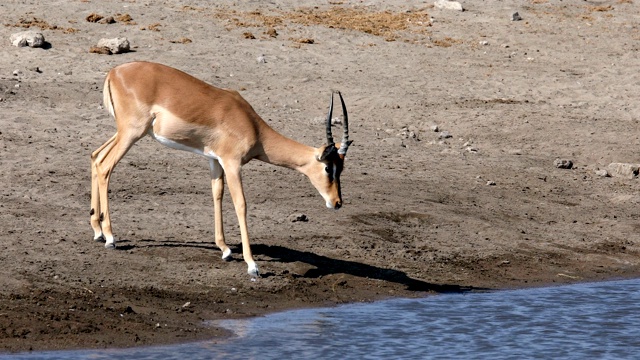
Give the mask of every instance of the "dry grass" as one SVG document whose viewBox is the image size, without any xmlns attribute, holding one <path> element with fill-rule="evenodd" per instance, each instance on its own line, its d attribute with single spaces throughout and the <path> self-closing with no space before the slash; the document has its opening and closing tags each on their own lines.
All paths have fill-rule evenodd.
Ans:
<svg viewBox="0 0 640 360">
<path fill-rule="evenodd" d="M 587 11 L 592 12 L 605 12 L 613 10 L 613 7 L 610 5 L 605 5 L 601 6 L 586 6 Z"/>
<path fill-rule="evenodd" d="M 319 25 L 334 28 L 358 31 L 377 36 L 388 38 L 395 38 L 401 31 L 424 32 L 426 27 L 430 26 L 430 22 L 428 14 L 424 11 L 395 13 L 389 11 L 379 12 L 368 12 L 362 9 L 354 8 L 333 7 L 325 11 L 320 11 L 316 9 L 305 9 L 295 12 L 286 14 L 286 17 L 289 21 L 307 26 L 312 25 Z"/>
<path fill-rule="evenodd" d="M 240 12 L 233 10 L 219 10 L 214 14 L 217 18 L 228 20 L 235 27 L 265 27 L 272 28 L 285 27 L 291 23 L 306 26 L 316 25 L 346 30 L 352 30 L 383 37 L 388 40 L 395 40 L 403 32 L 409 32 L 415 34 L 427 34 L 427 28 L 431 25 L 428 14 L 424 11 L 408 12 L 393 12 L 389 11 L 373 12 L 360 8 L 349 8 L 334 6 L 324 10 L 313 8 L 307 8 L 289 12 L 282 12 L 271 15 L 264 14 L 260 11 Z"/>
<path fill-rule="evenodd" d="M 435 39 L 432 41 L 435 46 L 444 47 L 450 47 L 455 44 L 459 44 L 463 43 L 463 41 L 459 39 L 449 38 L 451 37 L 446 37 L 442 39 Z"/>
<path fill-rule="evenodd" d="M 79 30 L 72 28 L 66 28 L 55 25 L 51 25 L 46 21 L 42 19 L 35 17 L 29 18 L 20 18 L 16 23 L 12 24 L 5 24 L 5 26 L 10 27 L 17 27 L 26 28 L 37 27 L 43 30 L 50 30 L 61 31 L 66 34 L 78 32 Z"/>
</svg>

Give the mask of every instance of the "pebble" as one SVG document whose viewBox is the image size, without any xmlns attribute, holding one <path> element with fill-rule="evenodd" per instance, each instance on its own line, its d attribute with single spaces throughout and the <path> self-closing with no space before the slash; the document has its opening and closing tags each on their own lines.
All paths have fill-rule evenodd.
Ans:
<svg viewBox="0 0 640 360">
<path fill-rule="evenodd" d="M 119 38 L 105 39 L 100 39 L 97 44 L 97 48 L 108 48 L 112 54 L 118 54 L 128 52 L 130 49 L 130 43 L 126 37 L 117 37 Z"/>
<path fill-rule="evenodd" d="M 34 31 L 22 31 L 24 32 L 15 33 L 10 36 L 10 40 L 13 46 L 22 47 L 33 47 L 31 48 L 43 47 L 45 43 L 45 39 L 42 33 Z"/>
<path fill-rule="evenodd" d="M 522 20 L 522 18 L 519 14 L 518 12 L 513 12 L 515 13 L 512 13 L 511 17 L 511 21 L 518 21 Z"/>
<path fill-rule="evenodd" d="M 292 222 L 308 222 L 309 220 L 309 218 L 307 216 L 307 215 L 300 213 L 296 213 L 289 216 L 289 220 Z"/>
<path fill-rule="evenodd" d="M 610 177 L 610 175 L 607 170 L 603 169 L 599 169 L 601 170 L 596 170 L 595 173 L 597 176 L 606 177 Z"/>
<path fill-rule="evenodd" d="M 439 130 L 440 130 L 438 125 L 433 125 L 429 128 L 434 132 L 439 132 Z"/>
<path fill-rule="evenodd" d="M 437 0 L 434 2 L 434 6 L 439 9 L 443 9 L 460 11 L 464 11 L 464 10 L 460 2 L 455 1 L 441 0 Z"/>
<path fill-rule="evenodd" d="M 442 139 L 451 138 L 452 136 L 448 131 L 444 131 L 439 134 L 438 138 Z"/>
<path fill-rule="evenodd" d="M 611 163 L 608 167 L 608 173 L 612 176 L 617 177 L 621 177 L 625 178 L 630 179 L 637 177 L 640 171 L 640 167 L 638 164 L 622 163 Z"/>
<path fill-rule="evenodd" d="M 570 169 L 573 167 L 573 163 L 571 160 L 565 159 L 559 159 L 559 158 L 554 160 L 554 165 L 556 168 L 565 169 Z"/>
<path fill-rule="evenodd" d="M 488 180 L 490 181 L 487 181 L 486 185 L 490 186 L 494 186 L 496 185 L 495 181 L 494 181 Z"/>
</svg>

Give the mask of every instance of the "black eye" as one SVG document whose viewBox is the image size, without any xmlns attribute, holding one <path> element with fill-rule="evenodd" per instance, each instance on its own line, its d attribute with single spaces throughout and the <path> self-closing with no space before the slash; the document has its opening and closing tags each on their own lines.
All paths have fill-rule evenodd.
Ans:
<svg viewBox="0 0 640 360">
<path fill-rule="evenodd" d="M 331 173 L 329 167 L 325 167 L 325 171 L 329 174 Z"/>
</svg>

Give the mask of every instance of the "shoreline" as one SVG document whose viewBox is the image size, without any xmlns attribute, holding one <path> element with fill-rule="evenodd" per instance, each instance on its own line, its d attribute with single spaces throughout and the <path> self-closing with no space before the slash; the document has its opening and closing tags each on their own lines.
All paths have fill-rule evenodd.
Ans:
<svg viewBox="0 0 640 360">
<path fill-rule="evenodd" d="M 384 0 L 369 4 L 354 0 L 323 2 L 279 0 L 259 7 L 255 2 L 195 2 L 186 7 L 182 1 L 166 0 L 162 6 L 132 1 L 77 1 L 54 7 L 45 1 L 5 0 L 0 8 L 0 117 L 0 339 L 0 351 L 122 347 L 173 343 L 221 335 L 223 330 L 201 328 L 202 320 L 255 316 L 280 310 L 474 289 L 507 289 L 640 276 L 640 181 L 633 171 L 638 165 L 639 127 L 637 43 L 640 35 L 632 2 L 616 0 L 599 7 L 576 0 L 539 0 L 506 5 L 501 1 L 468 2 L 463 12 L 435 8 L 433 2 Z M 349 110 L 350 149 L 341 177 L 343 207 L 331 212 L 307 178 L 293 171 L 252 160 L 241 169 L 252 252 L 264 276 L 251 283 L 242 256 L 237 219 L 227 188 L 222 205 L 226 241 L 234 251 L 228 263 L 215 245 L 211 177 L 207 161 L 191 153 L 168 149 L 146 136 L 134 145 L 113 171 L 109 192 L 112 223 L 119 247 L 113 252 L 92 240 L 90 155 L 117 131 L 114 121 L 102 106 L 104 77 L 111 68 L 130 61 L 155 61 L 177 68 L 215 86 L 237 90 L 275 131 L 306 145 L 320 147 L 326 140 L 325 121 L 331 90 L 340 90 Z M 133 51 L 111 55 L 89 52 L 101 38 L 127 37 Z M 28 29 L 44 33 L 46 48 L 15 47 L 8 41 L 12 34 Z M 94 22 L 100 15 L 116 22 Z M 510 20 L 516 10 L 523 20 Z M 338 123 L 332 133 L 342 133 Z"/>
</svg>

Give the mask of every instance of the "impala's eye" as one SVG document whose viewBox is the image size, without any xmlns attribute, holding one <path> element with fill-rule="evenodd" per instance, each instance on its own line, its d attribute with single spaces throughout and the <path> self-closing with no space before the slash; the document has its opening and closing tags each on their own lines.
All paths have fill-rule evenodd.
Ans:
<svg viewBox="0 0 640 360">
<path fill-rule="evenodd" d="M 331 172 L 329 168 L 330 167 L 325 167 L 325 169 L 326 173 L 330 174 Z"/>
</svg>

